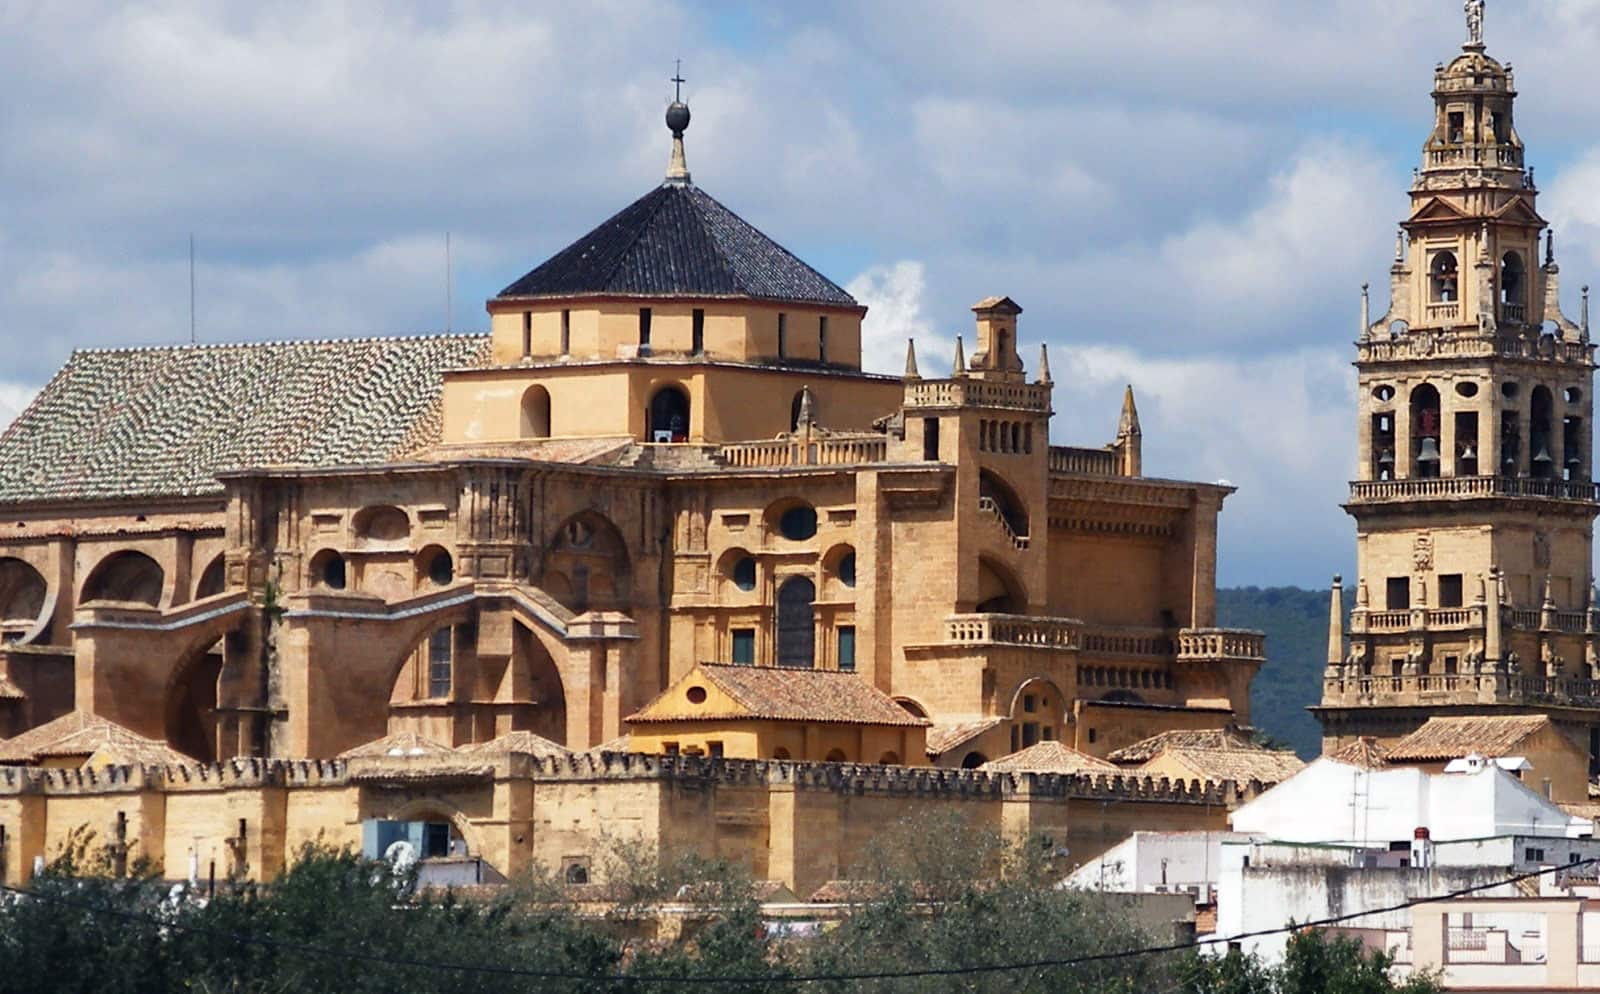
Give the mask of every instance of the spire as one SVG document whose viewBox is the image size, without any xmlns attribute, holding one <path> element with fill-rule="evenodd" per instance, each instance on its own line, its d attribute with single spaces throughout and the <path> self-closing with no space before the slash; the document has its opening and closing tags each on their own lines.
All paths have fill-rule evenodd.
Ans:
<svg viewBox="0 0 1600 994">
<path fill-rule="evenodd" d="M 1555 265 L 1554 247 L 1554 231 L 1552 227 L 1547 232 L 1545 262 L 1545 266 L 1547 269 Z"/>
<path fill-rule="evenodd" d="M 966 376 L 966 363 L 963 350 L 962 338 L 959 334 L 956 339 L 953 365 L 952 372 L 952 377 L 959 378 Z"/>
<path fill-rule="evenodd" d="M 1585 285 L 1581 288 L 1582 298 L 1580 326 L 1584 338 L 1588 339 L 1589 327 L 1589 286 Z"/>
<path fill-rule="evenodd" d="M 1369 283 L 1363 282 L 1361 289 L 1361 308 L 1359 337 L 1365 339 L 1371 325 L 1370 314 L 1370 306 Z"/>
<path fill-rule="evenodd" d="M 666 176 L 666 183 L 672 185 L 687 185 L 692 181 L 686 163 L 683 142 L 683 134 L 690 122 L 690 112 L 688 106 L 681 99 L 681 84 L 686 81 L 681 77 L 681 59 L 677 70 L 671 80 L 675 85 L 675 98 L 667 109 L 665 119 L 668 127 L 672 134 L 672 149 Z"/>
<path fill-rule="evenodd" d="M 907 380 L 917 380 L 921 378 L 918 369 L 914 343 L 914 339 L 908 338 L 908 344 L 903 378 Z"/>
<path fill-rule="evenodd" d="M 1335 667 L 1341 664 L 1344 658 L 1343 625 L 1344 617 L 1342 579 L 1341 575 L 1334 575 L 1330 595 L 1329 629 L 1327 662 L 1330 667 Z"/>
<path fill-rule="evenodd" d="M 1038 384 L 1048 385 L 1053 383 L 1048 360 L 1047 345 L 1041 341 L 1040 350 L 1039 369 L 1037 379 Z"/>
<path fill-rule="evenodd" d="M 804 384 L 802 388 L 796 425 L 798 427 L 811 427 L 815 425 L 814 410 L 814 400 L 808 384 Z"/>
<path fill-rule="evenodd" d="M 1139 419 L 1132 388 L 1130 383 L 1126 388 L 1117 434 L 1119 440 L 1133 436 L 1142 435 Z"/>
</svg>

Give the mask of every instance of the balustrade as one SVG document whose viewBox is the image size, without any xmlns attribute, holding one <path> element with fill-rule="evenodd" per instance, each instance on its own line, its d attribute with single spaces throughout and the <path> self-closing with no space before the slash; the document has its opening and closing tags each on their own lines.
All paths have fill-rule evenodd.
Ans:
<svg viewBox="0 0 1600 994">
<path fill-rule="evenodd" d="M 815 465 L 852 465 L 881 462 L 887 458 L 887 439 L 880 434 L 817 436 L 808 443 L 801 439 L 779 439 L 730 443 L 718 447 L 718 459 L 729 468 L 774 468 Z"/>
<path fill-rule="evenodd" d="M 1496 476 L 1473 476 L 1373 481 L 1356 481 L 1351 484 L 1351 501 L 1367 502 L 1409 500 L 1431 498 L 1503 497 L 1532 497 L 1587 502 L 1600 502 L 1600 490 L 1593 482 Z"/>
<path fill-rule="evenodd" d="M 1213 628 L 1209 629 L 1184 629 L 1179 632 L 1177 658 L 1181 661 L 1198 661 L 1222 659 L 1265 660 L 1265 633 L 1250 630 Z"/>
<path fill-rule="evenodd" d="M 1047 466 L 1051 473 L 1080 475 L 1113 476 L 1121 475 L 1121 465 L 1115 453 L 1108 449 L 1089 449 L 1060 446 L 1050 446 Z"/>
</svg>

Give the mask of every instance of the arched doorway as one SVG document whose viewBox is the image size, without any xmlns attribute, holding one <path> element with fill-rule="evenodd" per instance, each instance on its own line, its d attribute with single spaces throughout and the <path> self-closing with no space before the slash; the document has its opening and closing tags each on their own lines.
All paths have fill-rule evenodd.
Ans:
<svg viewBox="0 0 1600 994">
<path fill-rule="evenodd" d="M 656 391 L 650 402 L 648 441 L 661 443 L 680 442 L 688 441 L 690 429 L 690 400 L 688 395 L 680 386 L 665 386 Z"/>
<path fill-rule="evenodd" d="M 84 586 L 81 602 L 108 601 L 143 604 L 150 607 L 159 607 L 164 583 L 164 571 L 155 560 L 141 552 L 126 550 L 110 555 L 97 566 Z"/>
<path fill-rule="evenodd" d="M 815 664 L 815 626 L 813 609 L 816 593 L 815 583 L 806 576 L 792 576 L 779 587 L 777 598 L 777 661 L 779 666 L 798 668 L 813 668 Z"/>
<path fill-rule="evenodd" d="M 16 558 L 0 558 L 0 642 L 17 642 L 26 637 L 41 621 L 48 586 L 42 575 L 28 563 Z"/>
<path fill-rule="evenodd" d="M 225 637 L 192 657 L 176 670 L 168 687 L 164 720 L 164 737 L 173 748 L 204 762 L 216 761 L 218 680 L 223 666 Z"/>
<path fill-rule="evenodd" d="M 1042 741 L 1053 741 L 1058 739 L 1064 723 L 1065 709 L 1065 697 L 1051 680 L 1036 677 L 1023 682 L 1014 693 L 1010 710 L 1012 750 L 1027 748 Z"/>
<path fill-rule="evenodd" d="M 523 395 L 521 405 L 520 438 L 547 438 L 551 432 L 551 400 L 548 391 L 545 387 L 536 384 L 528 388 Z"/>
</svg>

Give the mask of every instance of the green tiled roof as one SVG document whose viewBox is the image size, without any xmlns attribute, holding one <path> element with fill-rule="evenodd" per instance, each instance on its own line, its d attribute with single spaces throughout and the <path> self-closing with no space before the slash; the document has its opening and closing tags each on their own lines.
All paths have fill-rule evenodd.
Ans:
<svg viewBox="0 0 1600 994">
<path fill-rule="evenodd" d="M 56 376 L 0 438 L 0 504 L 43 501 L 198 496 L 222 492 L 218 474 L 233 469 L 273 466 L 325 467 L 380 462 L 437 439 L 443 372 L 487 363 L 490 339 L 484 334 L 76 351 Z"/>
</svg>

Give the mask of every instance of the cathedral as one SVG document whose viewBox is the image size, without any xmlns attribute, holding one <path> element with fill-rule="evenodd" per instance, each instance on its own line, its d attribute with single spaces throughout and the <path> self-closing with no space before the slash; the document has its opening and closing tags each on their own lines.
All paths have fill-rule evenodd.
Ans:
<svg viewBox="0 0 1600 994">
<path fill-rule="evenodd" d="M 1587 286 L 1577 322 L 1562 313 L 1554 234 L 1537 210 L 1538 188 L 1514 119 L 1514 70 L 1485 54 L 1480 3 L 1468 3 L 1469 38 L 1460 54 L 1434 71 L 1434 119 L 1410 188 L 1410 209 L 1397 238 L 1387 313 L 1372 321 L 1364 289 L 1356 356 L 1358 463 L 1345 508 L 1356 521 L 1358 563 L 1351 606 L 1339 577 L 1334 582 L 1322 705 L 1316 708 L 1328 752 L 1368 737 L 1396 759 L 1430 761 L 1477 751 L 1531 757 L 1534 779 L 1559 801 L 1584 801 L 1590 777 L 1600 770 L 1600 627 L 1592 576 L 1592 530 L 1600 499 L 1592 478 L 1593 344 L 1590 339 Z"/>
<path fill-rule="evenodd" d="M 711 852 L 751 854 L 759 871 L 798 887 L 828 879 L 819 855 L 926 797 L 987 798 L 997 824 L 1085 830 L 1083 859 L 1137 826 L 1218 826 L 1236 788 L 1282 777 L 1283 757 L 1248 747 L 1249 684 L 1265 658 L 1262 634 L 1215 626 L 1216 523 L 1229 487 L 1146 476 L 1131 387 L 1107 445 L 1051 445 L 1053 385 L 1044 346 L 1027 350 L 1021 306 L 1004 295 L 982 298 L 952 356 L 919 356 L 910 342 L 900 376 L 861 369 L 864 306 L 691 182 L 684 146 L 690 108 L 675 100 L 665 114 L 672 145 L 664 181 L 488 300 L 488 334 L 78 351 L 0 439 L 0 760 L 0 865 L 14 881 L 79 822 L 167 862 L 221 857 L 226 873 L 270 874 L 305 839 L 413 840 L 427 854 L 482 853 L 500 874 L 546 858 L 583 880 L 601 826 L 631 825 L 653 844 L 710 837 Z M 1217 776 L 1139 776 L 1117 754 L 1155 757 L 1164 735 L 1239 752 Z M 1020 786 L 1008 768 L 1052 773 Z M 733 800 L 705 807 L 708 781 Z M 832 818 L 833 832 L 797 833 Z"/>
</svg>

